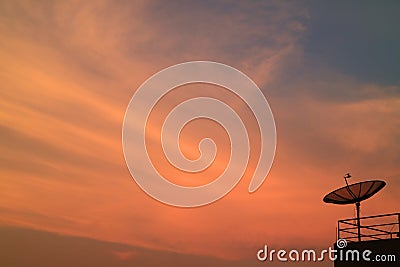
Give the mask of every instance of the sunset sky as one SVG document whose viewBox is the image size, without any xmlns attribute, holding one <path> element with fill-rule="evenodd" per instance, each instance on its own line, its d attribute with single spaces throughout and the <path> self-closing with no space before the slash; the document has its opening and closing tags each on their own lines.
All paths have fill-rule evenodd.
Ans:
<svg viewBox="0 0 400 267">
<path fill-rule="evenodd" d="M 50 253 L 27 253 L 25 257 L 44 264 L 36 266 L 97 266 L 153 266 L 162 262 L 166 266 L 263 266 L 256 259 L 256 252 L 266 244 L 271 248 L 324 249 L 336 242 L 336 220 L 355 216 L 354 206 L 336 206 L 322 203 L 324 194 L 344 185 L 343 175 L 349 171 L 353 176 L 349 182 L 383 178 L 388 184 L 380 193 L 361 205 L 362 216 L 399 211 L 400 179 L 400 48 L 400 3 L 396 1 L 83 1 L 0 1 L 0 264 L 6 262 L 8 266 L 23 266 L 21 252 L 34 247 L 42 248 Z M 191 186 L 211 182 L 226 164 L 229 147 L 226 134 L 219 126 L 208 122 L 196 122 L 183 132 L 181 143 L 187 157 L 196 158 L 198 141 L 207 136 L 214 138 L 219 149 L 215 164 L 207 172 L 187 179 L 165 162 L 158 144 L 160 119 L 179 101 L 204 94 L 225 100 L 246 117 L 253 151 L 244 177 L 228 195 L 215 203 L 202 207 L 185 209 L 165 205 L 149 197 L 133 180 L 126 166 L 122 149 L 122 125 L 126 108 L 137 88 L 152 75 L 169 66 L 193 60 L 206 60 L 224 63 L 244 72 L 259 86 L 269 103 L 275 118 L 277 137 L 275 161 L 265 182 L 254 194 L 247 191 L 257 160 L 258 135 L 248 109 L 215 86 L 205 85 L 185 86 L 165 97 L 163 105 L 153 112 L 149 148 L 160 171 L 177 183 Z M 71 250 L 72 256 L 57 253 L 57 246 Z M 316 266 L 332 266 L 329 261 Z"/>
</svg>

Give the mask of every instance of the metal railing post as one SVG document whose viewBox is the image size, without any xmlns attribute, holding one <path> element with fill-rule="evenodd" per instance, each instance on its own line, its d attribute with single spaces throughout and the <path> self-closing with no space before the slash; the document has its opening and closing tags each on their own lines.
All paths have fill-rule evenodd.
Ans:
<svg viewBox="0 0 400 267">
<path fill-rule="evenodd" d="M 396 214 L 398 215 L 398 230 L 397 237 L 400 238 L 400 213 Z"/>
</svg>

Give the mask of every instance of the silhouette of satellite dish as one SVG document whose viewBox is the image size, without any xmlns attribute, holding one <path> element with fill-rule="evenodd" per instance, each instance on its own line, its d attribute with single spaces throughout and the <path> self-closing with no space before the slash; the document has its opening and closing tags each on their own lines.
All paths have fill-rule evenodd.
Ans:
<svg viewBox="0 0 400 267">
<path fill-rule="evenodd" d="M 370 181 L 366 181 L 344 186 L 344 187 L 338 189 L 326 195 L 323 200 L 324 202 L 329 203 L 342 205 L 349 204 L 353 204 L 367 199 L 371 197 L 382 189 L 386 184 L 384 181 L 378 180 L 372 180 Z"/>
<path fill-rule="evenodd" d="M 357 216 L 358 240 L 361 241 L 361 237 L 360 228 L 361 230 L 360 221 L 360 202 L 365 200 L 371 197 L 381 190 L 386 184 L 384 181 L 378 180 L 371 180 L 348 185 L 347 179 L 352 177 L 348 172 L 344 177 L 346 184 L 346 186 L 335 190 L 326 195 L 323 199 L 324 203 L 329 203 L 342 205 L 351 204 L 356 204 Z"/>
</svg>

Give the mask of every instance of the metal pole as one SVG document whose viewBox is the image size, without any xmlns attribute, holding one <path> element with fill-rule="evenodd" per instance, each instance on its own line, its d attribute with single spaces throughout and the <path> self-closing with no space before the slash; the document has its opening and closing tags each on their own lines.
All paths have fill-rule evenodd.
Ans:
<svg viewBox="0 0 400 267">
<path fill-rule="evenodd" d="M 400 238 L 400 212 L 398 215 L 398 230 L 397 237 Z"/>
<path fill-rule="evenodd" d="M 357 221 L 358 235 L 358 240 L 360 243 L 361 239 L 361 233 L 360 218 L 360 202 L 356 202 L 357 217 Z"/>
</svg>

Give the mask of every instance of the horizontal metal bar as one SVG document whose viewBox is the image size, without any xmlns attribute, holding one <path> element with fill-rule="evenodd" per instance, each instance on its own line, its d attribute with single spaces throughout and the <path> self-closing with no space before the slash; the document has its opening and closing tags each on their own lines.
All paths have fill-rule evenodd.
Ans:
<svg viewBox="0 0 400 267">
<path fill-rule="evenodd" d="M 356 235 L 358 235 L 358 233 L 349 231 L 342 229 L 341 228 L 341 232 L 344 232 Z"/>
<path fill-rule="evenodd" d="M 378 235 L 361 235 L 359 236 L 365 240 L 365 238 L 368 238 L 378 240 L 385 240 L 382 238 L 380 238 L 376 236 L 381 236 L 386 234 L 380 234 Z M 348 241 L 354 239 L 358 239 L 358 235 L 359 234 L 355 233 L 354 236 L 349 236 L 344 238 Z M 357 242 L 356 240 L 355 242 Z"/>
<path fill-rule="evenodd" d="M 389 234 L 373 234 L 371 235 L 364 235 L 367 237 L 382 236 L 391 235 Z"/>
<path fill-rule="evenodd" d="M 355 227 L 341 228 L 341 230 L 348 230 L 351 229 L 349 230 L 353 229 L 357 229 L 358 228 L 356 225 Z"/>
<path fill-rule="evenodd" d="M 380 224 L 366 225 L 367 226 L 385 226 L 394 225 L 398 225 L 398 223 L 396 222 L 392 222 L 394 223 L 388 223 Z"/>
<path fill-rule="evenodd" d="M 362 234 L 359 236 L 364 237 L 369 237 L 384 236 L 389 235 L 396 234 L 396 232 L 388 232 L 388 233 L 372 234 Z M 342 231 L 346 233 L 352 234 L 355 236 L 353 237 L 347 237 L 350 238 L 357 238 L 358 234 L 358 233 L 353 232 L 345 230 Z"/>
<path fill-rule="evenodd" d="M 339 221 L 339 223 L 350 225 L 356 226 L 358 225 L 354 223 L 342 222 Z"/>
<path fill-rule="evenodd" d="M 395 234 L 398 232 L 387 231 L 379 229 L 375 229 L 371 227 L 363 226 L 361 226 L 359 227 L 367 229 L 371 231 L 379 232 L 384 233 L 381 235 L 386 235 Z M 350 231 L 347 230 L 357 229 L 357 227 L 350 227 L 348 228 L 344 228 L 340 229 L 339 233 L 340 232 L 344 232 L 358 235 L 358 233 L 354 233 Z"/>
<path fill-rule="evenodd" d="M 358 236 L 354 236 L 356 237 L 348 237 L 344 238 L 347 240 L 345 241 L 354 242 L 358 242 L 356 241 L 350 241 L 353 239 L 358 239 Z"/>
<path fill-rule="evenodd" d="M 360 217 L 360 221 L 361 219 L 365 219 L 376 218 L 383 217 L 396 216 L 394 215 L 400 216 L 400 213 L 392 213 L 390 214 L 377 215 L 371 216 Z M 343 222 L 353 220 L 357 220 L 357 218 L 352 218 L 348 219 L 344 219 L 338 221 L 340 222 Z"/>
<path fill-rule="evenodd" d="M 378 240 L 382 240 L 384 239 L 373 236 L 360 236 L 363 238 L 370 238 Z"/>
<path fill-rule="evenodd" d="M 392 232 L 384 231 L 386 230 L 376 229 L 372 227 L 365 226 L 361 226 L 361 228 L 363 228 L 379 232 L 383 232 L 384 233 L 389 234 Z"/>
</svg>

